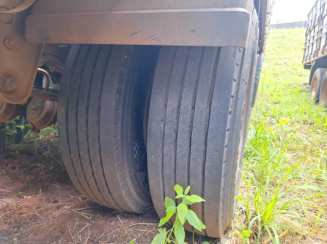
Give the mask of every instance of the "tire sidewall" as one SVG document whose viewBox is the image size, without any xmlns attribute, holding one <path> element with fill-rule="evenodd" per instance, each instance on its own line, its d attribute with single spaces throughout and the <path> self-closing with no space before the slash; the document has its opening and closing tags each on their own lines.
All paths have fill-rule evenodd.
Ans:
<svg viewBox="0 0 327 244">
<path fill-rule="evenodd" d="M 324 74 L 326 71 L 326 69 L 317 69 L 314 74 L 311 81 L 310 96 L 311 100 L 317 103 L 319 103 L 322 81 L 324 76 Z"/>
<path fill-rule="evenodd" d="M 321 83 L 319 91 L 319 100 L 320 104 L 324 107 L 327 107 L 327 77 L 327 73 L 325 73 L 325 74 L 321 82 Z M 323 96 L 326 96 L 326 101 L 324 104 L 323 100 Z M 324 88 L 325 86 L 326 88 L 325 88 L 326 90 L 324 90 Z"/>
</svg>

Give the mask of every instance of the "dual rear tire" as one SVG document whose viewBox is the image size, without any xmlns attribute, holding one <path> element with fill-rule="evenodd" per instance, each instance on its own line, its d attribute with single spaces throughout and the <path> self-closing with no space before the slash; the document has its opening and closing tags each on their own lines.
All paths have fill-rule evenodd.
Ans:
<svg viewBox="0 0 327 244">
<path fill-rule="evenodd" d="M 61 149 L 67 171 L 76 187 L 88 198 L 102 205 L 115 209 L 130 212 L 141 213 L 153 204 L 160 218 L 165 216 L 165 197 L 175 198 L 174 185 L 179 184 L 185 188 L 190 185 L 192 194 L 202 196 L 207 202 L 191 207 L 202 220 L 207 228 L 203 234 L 212 237 L 221 237 L 232 219 L 235 206 L 234 200 L 240 178 L 245 138 L 254 90 L 254 82 L 258 36 L 257 22 L 255 17 L 249 37 L 250 46 L 246 49 L 239 48 L 201 47 L 154 47 L 95 45 L 74 46 L 70 53 L 61 85 L 58 114 Z"/>
</svg>

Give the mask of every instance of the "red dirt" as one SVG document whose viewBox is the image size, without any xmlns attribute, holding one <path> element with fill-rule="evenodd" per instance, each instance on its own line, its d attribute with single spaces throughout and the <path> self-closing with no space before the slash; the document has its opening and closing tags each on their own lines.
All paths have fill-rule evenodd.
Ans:
<svg viewBox="0 0 327 244">
<path fill-rule="evenodd" d="M 38 154 L 34 153 L 33 143 L 29 143 L 7 149 L 0 154 L 0 243 L 22 243 L 27 244 L 50 243 L 56 244 L 67 243 L 128 243 L 133 240 L 137 243 L 150 243 L 157 232 L 159 218 L 152 207 L 142 215 L 114 211 L 91 202 L 81 195 L 72 184 L 64 168 L 60 154 L 58 150 L 57 139 L 42 141 L 38 147 Z M 207 239 L 197 235 L 196 242 L 201 243 Z M 188 236 L 188 243 L 192 243 L 190 234 Z"/>
</svg>

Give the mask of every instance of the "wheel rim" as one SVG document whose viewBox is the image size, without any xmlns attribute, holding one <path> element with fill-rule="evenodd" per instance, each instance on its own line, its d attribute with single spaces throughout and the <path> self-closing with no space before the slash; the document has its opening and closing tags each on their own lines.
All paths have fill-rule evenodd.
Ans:
<svg viewBox="0 0 327 244">
<path fill-rule="evenodd" d="M 315 100 L 316 95 L 317 91 L 318 81 L 316 77 L 315 77 L 313 81 L 312 80 L 311 91 L 311 100 Z"/>
</svg>

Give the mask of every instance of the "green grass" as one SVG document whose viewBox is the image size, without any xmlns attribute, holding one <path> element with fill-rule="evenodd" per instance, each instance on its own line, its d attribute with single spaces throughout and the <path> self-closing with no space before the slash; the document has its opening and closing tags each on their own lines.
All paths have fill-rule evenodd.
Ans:
<svg viewBox="0 0 327 244">
<path fill-rule="evenodd" d="M 243 170 L 243 181 L 240 187 L 240 195 L 237 199 L 238 207 L 232 227 L 234 231 L 228 234 L 227 239 L 238 242 L 251 243 L 327 243 L 327 172 L 327 112 L 322 107 L 311 102 L 309 96 L 309 88 L 306 84 L 310 73 L 303 69 L 302 62 L 305 32 L 304 28 L 292 30 L 272 30 L 270 34 L 257 102 L 253 111 L 248 133 Z"/>
</svg>

